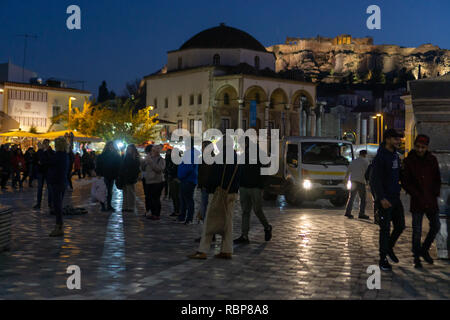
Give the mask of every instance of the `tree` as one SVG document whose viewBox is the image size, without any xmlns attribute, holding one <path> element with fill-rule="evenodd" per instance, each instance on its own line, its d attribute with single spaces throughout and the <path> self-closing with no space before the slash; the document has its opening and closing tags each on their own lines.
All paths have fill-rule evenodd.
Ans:
<svg viewBox="0 0 450 320">
<path fill-rule="evenodd" d="M 73 108 L 72 113 L 69 119 L 67 110 L 66 111 L 52 118 L 52 122 L 62 121 L 66 123 L 67 127 L 72 130 L 76 130 L 84 134 L 91 136 L 97 136 L 102 138 L 106 141 L 119 139 L 130 143 L 141 144 L 149 140 L 154 140 L 157 135 L 155 126 L 158 122 L 158 115 L 150 116 L 151 106 L 137 110 L 136 106 L 131 99 L 117 99 L 113 101 L 107 101 L 103 103 L 95 105 L 89 101 L 85 101 L 83 109 Z"/>
<path fill-rule="evenodd" d="M 104 102 L 110 99 L 110 94 L 107 88 L 107 86 L 106 81 L 103 81 L 99 88 L 98 93 L 97 101 L 100 103 Z"/>
</svg>

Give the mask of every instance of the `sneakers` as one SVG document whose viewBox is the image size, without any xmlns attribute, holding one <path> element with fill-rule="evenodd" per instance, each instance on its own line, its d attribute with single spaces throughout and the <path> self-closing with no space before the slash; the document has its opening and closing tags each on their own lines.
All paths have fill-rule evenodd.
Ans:
<svg viewBox="0 0 450 320">
<path fill-rule="evenodd" d="M 184 225 L 193 225 L 194 224 L 193 221 L 186 221 L 185 220 Z"/>
<path fill-rule="evenodd" d="M 392 269 L 392 267 L 386 258 L 379 260 L 379 266 L 382 271 L 391 271 Z"/>
<path fill-rule="evenodd" d="M 49 237 L 60 237 L 64 235 L 64 233 L 62 225 L 56 225 L 54 230 L 49 234 Z"/>
<path fill-rule="evenodd" d="M 203 260 L 207 259 L 207 255 L 205 253 L 197 252 L 196 253 L 186 256 L 190 259 L 194 259 Z"/>
<path fill-rule="evenodd" d="M 387 253 L 389 257 L 392 261 L 392 262 L 397 263 L 399 263 L 399 259 L 396 256 L 393 250 L 393 248 L 392 248 L 387 252 L 389 253 Z"/>
<path fill-rule="evenodd" d="M 225 259 L 227 260 L 232 259 L 232 254 L 230 253 L 225 253 L 221 252 L 221 253 L 215 255 L 214 257 L 218 259 Z"/>
<path fill-rule="evenodd" d="M 346 213 L 345 217 L 347 217 L 349 219 L 354 219 L 354 216 L 350 214 L 347 215 Z"/>
<path fill-rule="evenodd" d="M 421 255 L 425 261 L 429 264 L 433 264 L 434 262 L 434 261 L 430 255 L 428 250 L 422 250 Z"/>
<path fill-rule="evenodd" d="M 420 260 L 420 257 L 415 257 L 414 260 L 414 268 L 419 269 L 421 269 L 423 267 Z"/>
<path fill-rule="evenodd" d="M 361 216 L 360 214 L 358 218 L 361 219 L 368 220 L 371 218 L 367 215 L 363 214 Z"/>
<path fill-rule="evenodd" d="M 178 213 L 174 212 L 175 213 L 170 214 L 170 217 L 174 217 L 178 216 Z"/>
<path fill-rule="evenodd" d="M 160 220 L 160 217 L 158 216 L 152 215 L 148 216 L 150 215 L 147 215 L 147 219 L 154 220 Z"/>
<path fill-rule="evenodd" d="M 272 227 L 273 226 L 269 225 L 269 228 L 264 230 L 265 234 L 265 241 L 270 241 L 272 237 Z"/>
<path fill-rule="evenodd" d="M 40 208 L 42 207 L 38 204 L 37 203 L 34 207 L 33 205 L 33 209 L 38 210 L 42 209 Z"/>
<path fill-rule="evenodd" d="M 236 244 L 249 244 L 250 242 L 248 238 L 249 237 L 241 236 L 240 237 L 234 240 L 233 243 Z"/>
</svg>

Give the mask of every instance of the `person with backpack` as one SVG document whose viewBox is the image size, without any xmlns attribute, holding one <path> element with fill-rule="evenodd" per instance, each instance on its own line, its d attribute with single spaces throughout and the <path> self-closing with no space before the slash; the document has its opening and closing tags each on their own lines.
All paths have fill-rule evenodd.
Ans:
<svg viewBox="0 0 450 320">
<path fill-rule="evenodd" d="M 164 172 L 166 163 L 164 159 L 160 155 L 162 149 L 162 145 L 155 145 L 147 155 L 144 161 L 144 169 L 143 173 L 145 181 L 145 192 L 146 204 L 148 208 L 146 215 L 147 219 L 156 220 L 160 220 L 161 206 L 161 195 L 164 185 Z"/>
<path fill-rule="evenodd" d="M 441 179 L 438 161 L 435 156 L 428 151 L 430 139 L 427 135 L 419 134 L 415 140 L 414 144 L 414 148 L 408 155 L 404 161 L 404 165 L 402 173 L 402 186 L 410 196 L 410 210 L 412 214 L 413 238 L 412 245 L 412 249 L 414 256 L 414 264 L 415 268 L 422 268 L 421 257 L 429 264 L 433 264 L 433 260 L 429 253 L 431 245 L 440 229 L 439 210 L 437 199 L 440 195 Z M 422 231 L 422 224 L 424 215 L 428 218 L 430 227 L 427 235 L 423 243 L 421 243 Z"/>
<path fill-rule="evenodd" d="M 361 150 L 359 153 L 359 157 L 351 162 L 349 166 L 345 177 L 344 182 L 350 181 L 351 187 L 345 213 L 345 216 L 350 219 L 354 218 L 351 213 L 357 192 L 360 198 L 360 202 L 359 219 L 369 219 L 369 216 L 365 215 L 366 199 L 366 181 L 365 174 L 369 165 L 368 161 L 366 160 L 367 154 L 367 150 Z"/>
<path fill-rule="evenodd" d="M 225 136 L 218 144 L 222 154 L 217 157 L 223 157 L 223 164 L 214 163 L 212 173 L 209 177 L 207 184 L 208 192 L 213 194 L 212 198 L 209 204 L 199 246 L 196 252 L 187 257 L 191 259 L 207 259 L 207 254 L 210 249 L 212 240 L 215 234 L 220 234 L 222 237 L 222 241 L 220 253 L 214 256 L 215 258 L 224 259 L 231 259 L 233 252 L 233 215 L 234 207 L 239 189 L 239 185 L 242 171 L 241 167 L 237 162 L 237 154 L 233 149 L 233 164 L 226 164 L 226 150 L 225 143 L 233 143 L 233 139 L 229 136 Z"/>
<path fill-rule="evenodd" d="M 375 200 L 379 209 L 380 219 L 379 247 L 380 255 L 379 265 L 381 270 L 386 271 L 391 270 L 392 267 L 387 259 L 387 255 L 394 263 L 400 262 L 393 250 L 396 242 L 405 228 L 405 219 L 403 207 L 400 197 L 401 186 L 400 183 L 400 172 L 401 168 L 400 159 L 397 150 L 400 146 L 402 135 L 394 129 L 387 129 L 384 134 L 384 141 L 380 146 L 373 162 L 373 166 L 370 178 L 370 184 L 375 196 Z M 390 233 L 390 227 L 392 221 L 394 227 L 392 233 Z"/>
</svg>

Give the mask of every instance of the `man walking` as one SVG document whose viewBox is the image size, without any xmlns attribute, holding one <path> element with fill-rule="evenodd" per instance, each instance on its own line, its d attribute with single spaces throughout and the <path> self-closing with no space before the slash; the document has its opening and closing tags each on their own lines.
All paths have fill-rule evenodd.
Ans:
<svg viewBox="0 0 450 320">
<path fill-rule="evenodd" d="M 262 225 L 263 225 L 265 233 L 265 241 L 270 241 L 272 237 L 272 227 L 268 222 L 264 214 L 262 207 L 262 194 L 264 186 L 263 176 L 261 174 L 261 163 L 259 160 L 258 154 L 253 155 L 250 154 L 250 143 L 254 143 L 246 139 L 245 150 L 245 164 L 241 167 L 244 173 L 240 179 L 240 186 L 239 190 L 240 196 L 240 201 L 242 212 L 241 236 L 233 241 L 237 244 L 248 244 L 249 242 L 248 234 L 250 229 L 250 216 L 252 209 Z M 258 149 L 257 145 L 253 149 L 258 153 Z M 250 163 L 256 160 L 255 165 Z"/>
<path fill-rule="evenodd" d="M 405 220 L 403 208 L 400 198 L 400 193 L 401 189 L 400 182 L 400 160 L 397 151 L 400 145 L 402 135 L 394 129 L 387 129 L 384 134 L 384 141 L 380 146 L 373 162 L 373 166 L 370 179 L 370 184 L 374 194 L 375 200 L 379 209 L 379 214 L 380 218 L 379 223 L 380 227 L 379 242 L 380 259 L 379 263 L 380 269 L 385 271 L 393 269 L 386 257 L 388 256 L 395 263 L 399 262 L 393 250 L 395 244 L 405 227 Z M 391 220 L 394 227 L 392 233 L 390 233 L 390 228 Z"/>
<path fill-rule="evenodd" d="M 367 151 L 362 149 L 359 153 L 359 158 L 352 161 L 348 168 L 346 175 L 344 179 L 345 183 L 350 177 L 351 188 L 347 204 L 345 215 L 347 218 L 352 219 L 354 218 L 351 213 L 353 206 L 354 200 L 357 193 L 360 198 L 360 202 L 359 219 L 369 219 L 369 216 L 365 215 L 366 199 L 366 183 L 365 174 L 369 165 L 369 164 L 366 158 L 367 156 Z"/>
<path fill-rule="evenodd" d="M 402 186 L 411 197 L 410 204 L 410 210 L 412 214 L 413 235 L 412 248 L 415 268 L 422 268 L 420 256 L 429 264 L 433 264 L 433 260 L 429 253 L 431 245 L 440 229 L 439 211 L 437 200 L 440 194 L 441 178 L 437 158 L 428 151 L 428 146 L 431 139 L 427 136 L 422 134 L 417 136 L 414 143 L 414 148 L 408 155 L 404 162 L 404 166 L 402 174 Z M 424 242 L 421 244 L 423 214 L 428 218 L 430 227 Z"/>
</svg>

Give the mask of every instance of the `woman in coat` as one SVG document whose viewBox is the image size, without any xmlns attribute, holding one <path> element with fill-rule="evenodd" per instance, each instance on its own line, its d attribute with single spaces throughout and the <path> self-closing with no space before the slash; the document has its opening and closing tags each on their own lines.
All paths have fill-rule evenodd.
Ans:
<svg viewBox="0 0 450 320">
<path fill-rule="evenodd" d="M 123 159 L 121 165 L 119 175 L 120 184 L 123 190 L 123 197 L 122 212 L 134 212 L 136 207 L 136 201 L 135 186 L 138 181 L 139 176 L 140 172 L 140 163 L 139 154 L 134 144 L 130 144 L 127 148 Z"/>
<path fill-rule="evenodd" d="M 146 157 L 144 161 L 144 165 L 145 169 L 144 171 L 145 187 L 145 195 L 149 202 L 149 206 L 150 210 L 146 214 L 148 219 L 156 220 L 160 220 L 161 204 L 160 198 L 164 185 L 164 180 L 165 160 L 161 157 L 160 153 L 162 149 L 161 145 L 157 145 L 152 148 L 150 153 Z"/>
</svg>

